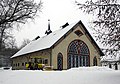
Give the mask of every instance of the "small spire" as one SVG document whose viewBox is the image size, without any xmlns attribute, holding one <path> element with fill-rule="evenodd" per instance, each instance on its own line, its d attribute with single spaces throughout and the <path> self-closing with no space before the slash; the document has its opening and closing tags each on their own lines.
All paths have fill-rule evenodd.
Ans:
<svg viewBox="0 0 120 84">
<path fill-rule="evenodd" d="M 50 26 L 50 19 L 48 19 L 48 30 L 46 30 L 45 34 L 47 34 L 47 35 L 53 32 L 51 31 Z"/>
</svg>

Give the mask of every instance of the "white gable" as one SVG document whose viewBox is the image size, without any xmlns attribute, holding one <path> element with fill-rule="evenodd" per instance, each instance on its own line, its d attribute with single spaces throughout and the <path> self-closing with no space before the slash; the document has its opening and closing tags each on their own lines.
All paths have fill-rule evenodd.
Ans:
<svg viewBox="0 0 120 84">
<path fill-rule="evenodd" d="M 19 51 L 14 55 L 10 58 L 12 58 L 22 55 L 33 52 L 45 49 L 49 48 L 54 44 L 65 34 L 79 22 L 77 22 L 72 24 L 71 24 L 68 26 L 64 28 L 62 28 L 52 33 L 50 33 L 50 34 L 40 38 L 31 42 Z"/>
</svg>

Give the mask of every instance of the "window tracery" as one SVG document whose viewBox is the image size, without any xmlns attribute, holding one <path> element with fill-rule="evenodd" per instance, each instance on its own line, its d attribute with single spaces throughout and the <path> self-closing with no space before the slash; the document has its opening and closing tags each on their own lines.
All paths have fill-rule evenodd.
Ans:
<svg viewBox="0 0 120 84">
<path fill-rule="evenodd" d="M 85 66 L 89 66 L 89 58 L 90 60 L 89 55 L 89 50 L 87 46 L 83 41 L 79 40 L 74 40 L 76 41 L 72 41 L 69 45 L 68 50 L 68 68 L 76 67 Z"/>
</svg>

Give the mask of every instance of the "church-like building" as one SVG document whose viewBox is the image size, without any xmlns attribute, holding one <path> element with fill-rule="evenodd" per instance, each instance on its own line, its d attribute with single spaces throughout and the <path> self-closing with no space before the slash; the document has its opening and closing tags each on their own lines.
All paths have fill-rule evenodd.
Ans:
<svg viewBox="0 0 120 84">
<path fill-rule="evenodd" d="M 82 22 L 83 21 L 78 21 L 78 22 L 71 24 L 66 23 L 66 24 L 61 27 L 60 29 L 53 32 L 50 29 L 50 24 L 48 25 L 48 29 L 46 32 L 47 35 L 39 38 L 37 38 L 24 47 L 14 55 L 10 58 L 12 58 L 12 69 L 17 70 L 22 69 L 26 69 L 26 64 L 30 62 L 36 62 L 41 64 L 45 64 L 45 66 L 51 66 L 53 70 L 64 70 L 76 67 L 83 67 L 96 66 L 100 66 L 100 56 L 101 56 L 105 55 L 103 53 L 90 34 Z"/>
</svg>

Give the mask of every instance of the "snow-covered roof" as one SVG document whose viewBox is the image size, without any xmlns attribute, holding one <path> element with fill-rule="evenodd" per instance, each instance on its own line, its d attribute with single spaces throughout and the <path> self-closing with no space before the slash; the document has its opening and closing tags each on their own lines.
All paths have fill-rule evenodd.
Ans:
<svg viewBox="0 0 120 84">
<path fill-rule="evenodd" d="M 102 51 L 101 51 L 99 47 L 94 40 L 90 34 L 85 27 L 81 21 L 79 21 L 74 23 L 73 23 L 69 25 L 64 28 L 59 28 L 61 29 L 54 31 L 56 32 L 53 32 L 48 35 L 42 37 L 29 43 L 29 44 L 24 47 L 14 55 L 10 58 L 12 58 L 26 54 L 38 51 L 50 48 L 61 38 L 70 30 L 76 25 L 79 23 L 81 24 L 89 36 L 93 41 L 95 45 L 96 45 L 99 50 L 101 55 L 104 55 Z"/>
<path fill-rule="evenodd" d="M 38 51 L 49 48 L 54 44 L 65 34 L 72 28 L 76 25 L 75 24 L 79 23 L 78 22 L 74 22 L 76 23 L 73 23 L 68 26 L 64 28 L 59 28 L 61 29 L 54 31 L 56 32 L 51 33 L 48 35 L 42 37 L 38 39 L 31 42 L 19 51 L 10 58 L 12 58 L 22 55 L 33 52 Z"/>
</svg>

